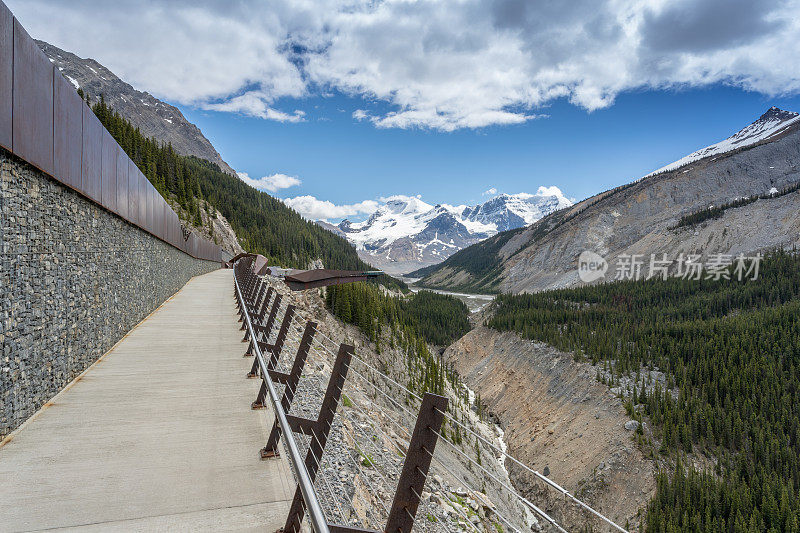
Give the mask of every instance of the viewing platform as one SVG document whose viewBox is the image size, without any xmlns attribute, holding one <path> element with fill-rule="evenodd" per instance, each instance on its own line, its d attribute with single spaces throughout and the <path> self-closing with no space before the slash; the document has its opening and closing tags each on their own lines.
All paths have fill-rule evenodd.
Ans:
<svg viewBox="0 0 800 533">
<path fill-rule="evenodd" d="M 89 531 L 183 530 L 274 531 L 283 525 L 295 486 L 285 458 L 261 461 L 258 451 L 263 447 L 274 419 L 270 409 L 252 410 L 250 406 L 261 381 L 244 379 L 253 361 L 242 357 L 245 347 L 236 314 L 231 270 L 219 270 L 194 278 L 129 333 L 103 357 L 0 444 L 0 529 L 5 532 L 79 529 Z"/>
</svg>

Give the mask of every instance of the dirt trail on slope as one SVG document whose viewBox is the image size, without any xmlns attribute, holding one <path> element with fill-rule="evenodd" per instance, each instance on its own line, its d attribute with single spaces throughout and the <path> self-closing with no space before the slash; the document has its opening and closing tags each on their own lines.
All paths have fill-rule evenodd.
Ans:
<svg viewBox="0 0 800 533">
<path fill-rule="evenodd" d="M 632 439 L 633 431 L 624 428 L 629 419 L 620 400 L 613 395 L 606 386 L 596 380 L 594 368 L 588 364 L 575 362 L 572 357 L 545 344 L 521 339 L 517 334 L 478 327 L 447 348 L 444 358 L 453 363 L 469 387 L 480 394 L 482 401 L 498 419 L 505 432 L 509 453 L 539 472 L 549 469 L 548 477 L 625 527 L 627 521 L 631 530 L 637 529 L 644 508 L 655 492 L 654 463 L 645 458 Z M 586 514 L 565 503 L 562 496 L 506 461 L 515 485 L 565 524 L 568 530 L 577 530 L 587 523 Z M 606 530 L 596 520 L 591 522 L 599 530 Z"/>
</svg>

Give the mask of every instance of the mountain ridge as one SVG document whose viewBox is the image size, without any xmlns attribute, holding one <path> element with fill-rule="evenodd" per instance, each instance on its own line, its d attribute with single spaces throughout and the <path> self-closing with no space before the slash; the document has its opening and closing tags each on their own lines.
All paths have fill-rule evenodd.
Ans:
<svg viewBox="0 0 800 533">
<path fill-rule="evenodd" d="M 187 120 L 179 109 L 158 99 L 146 92 L 140 91 L 118 77 L 110 70 L 92 58 L 81 58 L 74 54 L 41 40 L 36 40 L 37 44 L 66 79 L 94 101 L 102 96 L 109 107 L 123 116 L 142 132 L 145 137 L 154 137 L 163 142 L 171 144 L 180 155 L 193 156 L 215 163 L 225 172 L 235 175 L 233 168 L 224 161 L 221 156 L 197 126 Z"/>
<path fill-rule="evenodd" d="M 521 231 L 501 233 L 479 244 L 455 254 L 436 267 L 415 273 L 425 276 L 419 283 L 429 287 L 474 292 L 528 292 L 581 284 L 576 268 L 578 255 L 585 250 L 596 252 L 612 263 L 623 253 L 668 253 L 672 256 L 694 250 L 749 253 L 770 248 L 797 245 L 800 223 L 797 208 L 800 196 L 797 192 L 774 198 L 761 199 L 744 207 L 728 210 L 719 217 L 691 227 L 676 228 L 681 217 L 713 205 L 721 205 L 740 198 L 763 194 L 795 185 L 800 179 L 800 123 L 797 114 L 770 107 L 766 114 L 725 140 L 743 139 L 740 143 L 728 142 L 726 151 L 714 151 L 684 162 L 689 156 L 637 180 L 591 197 L 547 216 Z M 776 116 L 784 118 L 780 124 L 773 121 Z M 751 215 L 761 217 L 755 224 Z M 762 127 L 771 121 L 770 129 Z M 756 135 L 745 135 L 749 132 L 760 132 Z"/>
<path fill-rule="evenodd" d="M 345 237 L 354 245 L 363 259 L 393 273 L 400 274 L 437 263 L 466 247 L 508 229 L 515 229 L 530 224 L 552 212 L 573 205 L 557 187 L 540 187 L 536 194 L 521 193 L 515 194 L 502 194 L 474 206 L 441 204 L 431 205 L 416 197 L 398 195 L 388 198 L 365 222 L 355 222 L 345 219 L 337 224 L 321 221 L 316 222 L 327 229 Z"/>
</svg>

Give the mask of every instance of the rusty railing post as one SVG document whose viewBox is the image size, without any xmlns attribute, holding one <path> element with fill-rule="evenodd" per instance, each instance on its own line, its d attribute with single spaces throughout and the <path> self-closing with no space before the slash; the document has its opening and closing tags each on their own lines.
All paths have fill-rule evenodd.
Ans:
<svg viewBox="0 0 800 533">
<path fill-rule="evenodd" d="M 332 425 L 335 413 L 339 403 L 354 350 L 353 346 L 341 344 L 334 364 L 317 421 L 287 415 L 292 431 L 302 433 L 311 437 L 305 463 L 306 468 L 312 481 L 316 478 L 318 467 L 322 460 L 322 456 Z M 303 505 L 302 495 L 298 486 L 295 493 L 286 522 L 283 529 L 284 533 L 299 533 L 305 510 Z"/>
<path fill-rule="evenodd" d="M 395 496 L 386 525 L 385 533 L 407 533 L 411 531 L 420 501 L 419 497 L 422 493 L 448 402 L 447 398 L 429 393 L 424 394 L 417 421 L 409 445 Z"/>
<path fill-rule="evenodd" d="M 260 336 L 263 341 L 256 338 L 255 341 L 259 343 L 259 347 L 262 351 L 267 349 L 268 340 L 275 322 L 276 316 L 281 304 L 282 298 L 282 294 L 277 294 L 276 298 L 269 316 L 266 325 L 253 324 L 254 331 L 256 336 Z M 257 361 L 254 361 L 251 371 L 247 375 L 248 378 L 257 377 L 258 366 Z"/>
<path fill-rule="evenodd" d="M 263 318 L 271 300 L 272 295 L 276 292 L 273 287 L 269 287 L 260 309 L 256 314 L 252 321 L 254 327 L 258 326 L 262 326 Z M 243 357 L 250 357 L 254 355 L 253 348 L 253 339 L 248 335 L 245 336 L 250 340 L 247 351 L 243 355 Z M 267 343 L 262 342 L 259 346 L 262 351 L 266 348 L 262 345 Z M 247 332 L 249 335 L 249 330 Z"/>
<path fill-rule="evenodd" d="M 285 385 L 281 400 L 281 404 L 284 410 L 288 412 L 295 394 L 308 354 L 316 329 L 317 324 L 309 321 L 306 326 L 290 373 L 286 374 L 270 369 L 270 379 L 277 383 L 281 383 Z M 279 453 L 277 448 L 280 436 L 277 421 L 275 421 L 265 446 L 261 451 L 261 458 L 277 457 Z M 264 407 L 265 393 L 260 395 L 252 405 L 253 409 Z"/>
<path fill-rule="evenodd" d="M 272 354 L 267 365 L 268 371 L 273 371 L 277 365 L 288 331 L 288 329 L 294 317 L 295 310 L 295 306 L 288 305 L 286 312 L 274 345 L 265 343 L 263 346 Z M 261 385 L 256 401 L 251 404 L 253 409 L 261 408 L 267 392 L 266 388 L 266 384 L 263 380 Z M 255 364 L 254 369 L 257 373 L 257 367 Z M 259 344 L 259 348 L 262 348 L 262 344 Z"/>
</svg>

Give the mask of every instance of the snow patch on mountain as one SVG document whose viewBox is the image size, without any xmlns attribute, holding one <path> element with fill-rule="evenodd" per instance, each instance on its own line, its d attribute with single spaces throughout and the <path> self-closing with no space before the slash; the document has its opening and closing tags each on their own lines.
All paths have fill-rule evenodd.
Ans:
<svg viewBox="0 0 800 533">
<path fill-rule="evenodd" d="M 381 199 L 382 203 L 368 219 L 362 222 L 352 222 L 346 219 L 335 226 L 320 220 L 320 224 L 344 236 L 355 245 L 361 256 L 376 265 L 394 272 L 407 271 L 439 262 L 465 247 L 503 231 L 528 225 L 558 209 L 571 206 L 572 202 L 564 196 L 558 187 L 539 187 L 537 194 L 501 194 L 483 203 L 474 206 L 441 204 L 433 205 L 426 203 L 418 196 L 398 195 Z"/>
<path fill-rule="evenodd" d="M 800 122 L 800 114 L 783 110 L 773 106 L 757 120 L 726 139 L 690 154 L 645 176 L 646 177 L 665 172 L 674 170 L 691 163 L 712 156 L 718 156 L 725 153 L 761 142 L 766 141 L 784 132 L 790 127 Z"/>
</svg>

